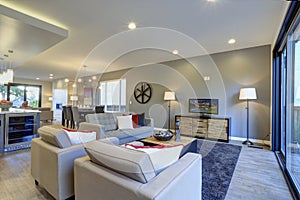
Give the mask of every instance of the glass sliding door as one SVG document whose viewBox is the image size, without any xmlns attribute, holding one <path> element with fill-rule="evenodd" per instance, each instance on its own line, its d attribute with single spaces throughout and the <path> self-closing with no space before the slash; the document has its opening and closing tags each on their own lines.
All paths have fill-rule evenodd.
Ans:
<svg viewBox="0 0 300 200">
<path fill-rule="evenodd" d="M 287 78 L 287 83 L 286 120 L 286 138 L 287 142 L 286 163 L 286 167 L 296 186 L 299 192 L 300 186 L 300 22 L 294 26 L 295 27 L 289 36 L 288 45 L 288 49 Z"/>
<path fill-rule="evenodd" d="M 281 127 L 280 146 L 280 150 L 285 160 L 286 150 L 286 93 L 287 81 L 286 83 L 287 77 L 286 69 L 287 61 L 287 51 L 286 47 L 285 47 L 281 55 Z"/>
<path fill-rule="evenodd" d="M 300 199 L 300 1 L 291 1 L 276 41 L 273 51 L 272 82 L 272 149 L 277 157 L 281 168 L 292 194 L 295 199 Z"/>
</svg>

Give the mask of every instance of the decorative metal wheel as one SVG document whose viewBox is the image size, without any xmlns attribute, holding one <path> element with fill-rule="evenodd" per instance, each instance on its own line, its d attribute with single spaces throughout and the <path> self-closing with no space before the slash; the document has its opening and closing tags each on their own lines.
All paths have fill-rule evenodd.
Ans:
<svg viewBox="0 0 300 200">
<path fill-rule="evenodd" d="M 135 87 L 134 92 L 134 96 L 137 102 L 139 102 L 141 104 L 146 104 L 151 98 L 152 93 L 152 89 L 150 84 L 145 82 L 139 82 Z"/>
</svg>

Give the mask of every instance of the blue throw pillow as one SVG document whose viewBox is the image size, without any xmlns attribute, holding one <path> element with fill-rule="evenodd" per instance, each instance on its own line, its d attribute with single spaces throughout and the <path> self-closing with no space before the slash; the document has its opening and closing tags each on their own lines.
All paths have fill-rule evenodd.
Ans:
<svg viewBox="0 0 300 200">
<path fill-rule="evenodd" d="M 141 126 L 145 126 L 146 125 L 145 120 L 145 113 L 140 113 L 142 114 L 138 114 L 138 125 Z"/>
</svg>

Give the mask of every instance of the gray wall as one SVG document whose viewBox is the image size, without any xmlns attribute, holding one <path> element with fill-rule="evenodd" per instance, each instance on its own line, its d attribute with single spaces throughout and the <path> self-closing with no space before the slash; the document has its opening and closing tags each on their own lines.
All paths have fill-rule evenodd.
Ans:
<svg viewBox="0 0 300 200">
<path fill-rule="evenodd" d="M 246 137 L 246 109 L 245 111 L 246 102 L 238 100 L 239 89 L 243 87 L 255 87 L 257 92 L 257 100 L 250 101 L 250 109 L 249 126 L 250 138 L 264 139 L 269 140 L 270 131 L 270 127 L 271 81 L 271 49 L 270 45 L 258 47 L 216 54 L 212 55 L 212 57 L 219 69 L 222 75 L 225 84 L 227 100 L 226 104 L 227 110 L 227 115 L 232 117 L 232 136 Z"/>
<path fill-rule="evenodd" d="M 192 115 L 188 111 L 188 98 L 219 98 L 219 115 L 231 117 L 232 121 L 232 125 L 231 136 L 240 137 L 246 137 L 246 102 L 238 100 L 239 90 L 243 87 L 256 87 L 258 99 L 250 102 L 250 138 L 263 139 L 269 139 L 270 127 L 270 92 L 271 88 L 270 83 L 271 78 L 270 45 L 256 47 L 215 54 L 208 56 L 201 56 L 189 59 L 184 59 L 139 67 L 117 72 L 110 72 L 106 77 L 104 73 L 102 79 L 109 80 L 109 76 L 113 79 L 120 78 L 126 78 L 127 110 L 138 113 L 145 112 L 146 116 L 154 118 L 156 127 L 167 127 L 167 103 L 163 99 L 163 93 L 166 91 L 174 91 L 176 94 L 176 101 L 171 101 L 171 127 L 174 127 L 174 115 Z M 133 97 L 134 86 L 140 81 L 144 81 L 152 84 L 153 92 L 151 100 L 146 104 L 138 104 Z M 209 77 L 211 80 L 204 80 L 204 77 Z"/>
</svg>

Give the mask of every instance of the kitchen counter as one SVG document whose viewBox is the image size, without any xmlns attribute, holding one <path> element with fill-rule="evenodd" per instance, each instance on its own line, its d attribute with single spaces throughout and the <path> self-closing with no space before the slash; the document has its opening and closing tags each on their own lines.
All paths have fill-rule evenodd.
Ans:
<svg viewBox="0 0 300 200">
<path fill-rule="evenodd" d="M 36 110 L 27 109 L 15 108 L 10 108 L 9 111 L 2 111 L 1 109 L 0 114 L 4 115 L 2 114 L 17 113 L 39 113 L 42 111 Z"/>
</svg>

